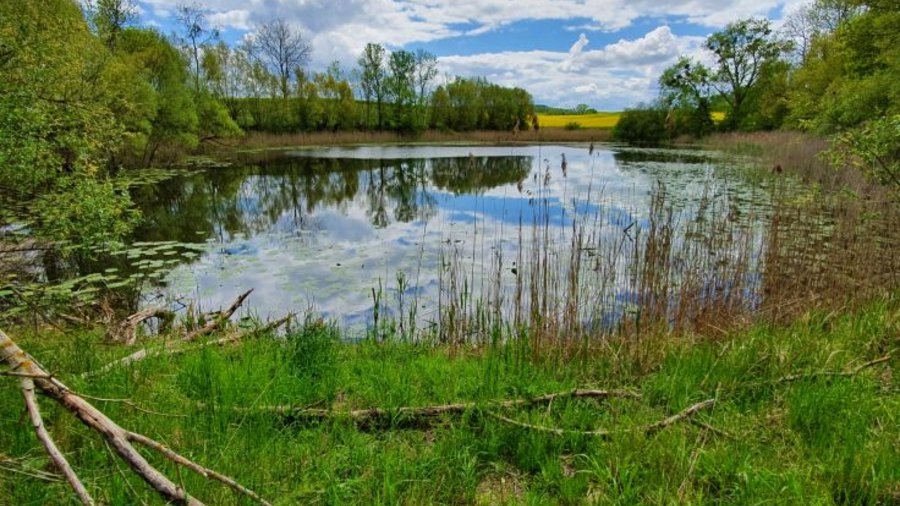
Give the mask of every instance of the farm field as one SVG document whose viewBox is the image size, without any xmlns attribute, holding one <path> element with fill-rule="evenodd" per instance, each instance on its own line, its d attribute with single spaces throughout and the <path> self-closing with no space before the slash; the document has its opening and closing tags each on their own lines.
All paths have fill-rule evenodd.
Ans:
<svg viewBox="0 0 900 506">
<path fill-rule="evenodd" d="M 577 123 L 580 128 L 592 128 L 611 129 L 618 123 L 621 113 L 619 112 L 599 112 L 588 114 L 573 114 L 559 115 L 537 114 L 540 126 L 551 128 L 562 128 L 572 123 Z M 717 111 L 712 113 L 712 117 L 715 122 L 721 122 L 725 117 L 725 113 Z"/>
<path fill-rule="evenodd" d="M 569 115 L 553 115 L 537 114 L 540 127 L 562 128 L 573 122 L 578 124 L 581 128 L 613 128 L 618 122 L 621 113 L 617 112 L 598 112 L 600 113 Z"/>
</svg>

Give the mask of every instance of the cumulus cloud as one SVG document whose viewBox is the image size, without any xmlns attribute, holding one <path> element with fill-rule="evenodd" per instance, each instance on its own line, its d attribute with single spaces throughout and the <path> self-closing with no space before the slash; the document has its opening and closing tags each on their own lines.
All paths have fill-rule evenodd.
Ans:
<svg viewBox="0 0 900 506">
<path fill-rule="evenodd" d="M 451 75 L 482 76 L 504 85 L 522 87 L 530 91 L 539 101 L 574 107 L 577 103 L 600 104 L 603 108 L 618 109 L 642 101 L 652 100 L 657 92 L 656 80 L 663 69 L 683 54 L 699 54 L 704 37 L 676 36 L 668 26 L 660 26 L 639 38 L 631 40 L 621 40 L 598 49 L 586 50 L 589 39 L 582 33 L 568 52 L 534 51 L 505 52 L 443 57 L 439 60 L 442 70 Z"/>
<path fill-rule="evenodd" d="M 674 19 L 712 30 L 736 19 L 765 15 L 780 8 L 791 7 L 803 0 L 364 0 L 303 0 L 219 0 L 205 2 L 211 12 L 210 21 L 221 28 L 241 35 L 252 30 L 255 24 L 280 17 L 300 28 L 313 46 L 313 67 L 321 67 L 336 59 L 351 66 L 367 42 L 379 42 L 391 48 L 412 47 L 418 44 L 453 38 L 475 37 L 517 22 L 533 20 L 558 21 L 561 27 L 580 34 L 567 52 L 543 51 L 540 37 L 533 39 L 531 50 L 462 55 L 440 55 L 442 69 L 453 75 L 481 75 L 504 84 L 525 87 L 540 101 L 568 104 L 582 102 L 614 107 L 652 98 L 656 75 L 681 53 L 698 54 L 700 38 L 676 35 L 666 24 Z M 641 37 L 621 40 L 603 47 L 589 50 L 590 38 L 584 33 L 614 33 L 640 20 L 660 25 Z M 142 8 L 159 19 L 170 18 L 179 0 L 140 0 Z"/>
</svg>

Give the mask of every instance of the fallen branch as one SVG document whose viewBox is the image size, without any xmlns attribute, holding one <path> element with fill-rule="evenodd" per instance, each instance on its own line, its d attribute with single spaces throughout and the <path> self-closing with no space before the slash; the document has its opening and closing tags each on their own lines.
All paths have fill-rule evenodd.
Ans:
<svg viewBox="0 0 900 506">
<path fill-rule="evenodd" d="M 701 410 L 709 408 L 715 404 L 714 398 L 690 406 L 677 414 L 651 424 L 628 429 L 613 430 L 601 429 L 586 431 L 542 426 L 518 421 L 493 412 L 488 412 L 489 415 L 505 423 L 526 429 L 563 436 L 568 435 L 575 435 L 608 438 L 616 434 L 632 432 L 641 432 L 650 435 L 666 428 L 680 421 L 688 419 Z"/>
<path fill-rule="evenodd" d="M 716 401 L 715 399 L 708 399 L 708 400 L 695 404 L 674 415 L 649 425 L 645 428 L 645 432 L 649 434 L 662 430 L 673 424 L 691 417 L 699 411 L 712 407 Z"/>
<path fill-rule="evenodd" d="M 240 485 L 232 479 L 205 468 L 169 450 L 163 445 L 147 437 L 124 429 L 83 398 L 73 392 L 47 372 L 2 331 L 0 331 L 0 362 L 8 366 L 12 371 L 29 375 L 24 381 L 30 381 L 46 395 L 57 402 L 91 429 L 100 434 L 111 448 L 146 482 L 166 501 L 191 506 L 202 506 L 202 502 L 191 496 L 182 488 L 150 464 L 131 443 L 137 443 L 148 447 L 179 464 L 207 478 L 224 483 L 233 489 L 265 505 L 269 504 L 255 493 Z M 77 486 L 73 482 L 73 487 L 81 497 Z M 51 454 L 58 466 L 59 462 Z"/>
<path fill-rule="evenodd" d="M 248 336 L 273 331 L 295 318 L 292 313 L 284 317 L 269 324 L 262 328 L 252 330 L 239 334 L 203 342 L 195 346 L 183 346 L 182 340 L 169 342 L 158 350 L 143 348 L 124 357 L 109 363 L 98 369 L 82 373 L 80 377 L 88 378 L 103 374 L 119 367 L 127 366 L 146 359 L 167 355 L 177 355 L 210 346 L 222 346 L 227 344 L 236 343 Z"/>
<path fill-rule="evenodd" d="M 893 351 L 882 357 L 862 364 L 849 371 L 821 371 L 803 374 L 797 374 L 785 376 L 775 381 L 775 383 L 784 383 L 816 378 L 821 377 L 849 377 L 854 376 L 866 369 L 887 362 L 892 358 Z"/>
<path fill-rule="evenodd" d="M 34 391 L 35 387 L 33 378 L 21 378 L 21 388 L 27 411 L 38 439 L 44 447 L 50 458 L 66 479 L 84 505 L 93 506 L 95 502 L 87 491 L 85 487 L 53 440 L 43 423 Z"/>
<path fill-rule="evenodd" d="M 399 418 L 412 419 L 421 419 L 432 418 L 447 414 L 461 414 L 472 409 L 485 408 L 510 408 L 537 404 L 548 403 L 560 398 L 620 398 L 641 399 L 640 394 L 632 391 L 622 390 L 574 389 L 569 391 L 547 394 L 530 398 L 493 401 L 485 403 L 469 402 L 417 407 L 401 407 L 392 409 L 378 408 L 361 409 L 348 411 L 337 411 L 322 409 L 311 409 L 307 407 L 300 408 L 292 406 L 265 406 L 253 409 L 257 411 L 267 411 L 289 416 L 295 418 L 318 419 L 348 418 L 359 424 L 364 425 L 374 421 Z"/>
<path fill-rule="evenodd" d="M 183 339 L 186 341 L 193 341 L 200 337 L 210 334 L 220 329 L 224 323 L 229 320 L 246 299 L 252 292 L 253 292 L 252 288 L 242 294 L 226 309 L 221 311 L 202 327 L 193 331 L 188 332 Z"/>
<path fill-rule="evenodd" d="M 157 318 L 164 322 L 171 322 L 174 318 L 174 313 L 163 308 L 155 307 L 150 307 L 132 314 L 126 318 L 117 325 L 109 329 L 106 337 L 109 342 L 133 345 L 137 338 L 137 329 L 143 322 L 153 318 Z"/>
</svg>

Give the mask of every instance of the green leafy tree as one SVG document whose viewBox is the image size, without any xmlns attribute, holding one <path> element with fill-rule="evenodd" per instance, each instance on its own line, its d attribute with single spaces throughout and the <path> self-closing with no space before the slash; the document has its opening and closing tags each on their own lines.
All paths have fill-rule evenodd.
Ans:
<svg viewBox="0 0 900 506">
<path fill-rule="evenodd" d="M 114 50 L 119 36 L 126 26 L 138 19 L 138 9 L 133 0 L 87 0 L 83 4 L 89 21 L 97 34 L 105 43 L 110 50 Z"/>
<path fill-rule="evenodd" d="M 742 116 L 746 113 L 745 104 L 752 89 L 757 83 L 765 64 L 778 59 L 791 47 L 790 43 L 776 39 L 773 35 L 770 21 L 763 19 L 746 19 L 728 24 L 722 31 L 708 36 L 705 47 L 716 56 L 716 68 L 712 84 L 727 101 L 730 107 L 727 120 L 728 126 L 735 128 L 740 124 Z"/>
<path fill-rule="evenodd" d="M 679 111 L 682 125 L 676 127 L 679 131 L 683 130 L 695 136 L 704 136 L 713 130 L 711 103 L 711 90 L 712 72 L 704 65 L 690 58 L 683 56 L 674 64 L 666 69 L 659 79 L 661 94 L 664 103 L 670 108 Z M 678 132 L 669 132 L 673 134 Z"/>
<path fill-rule="evenodd" d="M 444 86 L 438 86 L 433 93 L 431 97 L 431 104 L 430 127 L 440 130 L 445 130 L 450 128 L 451 109 L 450 98 Z"/>
<path fill-rule="evenodd" d="M 188 84 L 189 72 L 180 52 L 164 37 L 156 31 L 131 28 L 122 33 L 119 48 L 146 77 L 155 92 L 153 102 L 155 107 L 150 119 L 151 130 L 141 160 L 146 165 L 154 161 L 158 149 L 163 145 L 194 147 L 198 142 L 199 120 L 193 90 Z"/>
<path fill-rule="evenodd" d="M 360 85 L 366 105 L 366 125 L 369 126 L 369 112 L 372 99 L 376 100 L 377 112 L 377 123 L 378 129 L 383 129 L 384 125 L 383 106 L 386 90 L 387 71 L 385 65 L 385 50 L 382 45 L 368 42 L 357 62 L 360 68 Z"/>
<path fill-rule="evenodd" d="M 854 3 L 861 7 L 861 12 L 843 21 L 832 34 L 818 38 L 813 43 L 802 65 L 795 73 L 789 95 L 790 111 L 788 125 L 823 133 L 833 133 L 850 129 L 876 118 L 900 113 L 900 81 L 896 77 L 900 71 L 900 32 L 896 28 L 900 23 L 900 9 L 890 2 L 868 1 Z"/>
<path fill-rule="evenodd" d="M 416 88 L 416 71 L 417 67 L 415 53 L 403 50 L 392 52 L 389 58 L 389 73 L 387 81 L 387 91 L 393 106 L 393 127 L 402 131 L 414 131 L 418 129 L 414 108 L 417 99 Z"/>
<path fill-rule="evenodd" d="M 613 130 L 613 138 L 618 141 L 639 144 L 657 144 L 663 142 L 667 136 L 666 122 L 667 114 L 666 109 L 659 104 L 648 106 L 640 106 L 636 108 L 625 110 Z"/>
</svg>

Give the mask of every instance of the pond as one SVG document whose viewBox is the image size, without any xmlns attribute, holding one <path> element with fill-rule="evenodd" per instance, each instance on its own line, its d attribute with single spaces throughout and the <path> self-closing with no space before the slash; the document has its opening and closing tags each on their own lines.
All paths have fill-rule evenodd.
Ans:
<svg viewBox="0 0 900 506">
<path fill-rule="evenodd" d="M 765 216 L 767 193 L 714 153 L 692 150 L 654 150 L 581 144 L 530 146 L 369 146 L 272 151 L 236 157 L 228 166 L 187 171 L 163 181 L 137 187 L 132 194 L 145 217 L 125 255 L 131 269 L 148 271 L 152 280 L 143 293 L 144 304 L 194 299 L 206 310 L 226 305 L 245 289 L 255 289 L 245 307 L 264 320 L 310 309 L 351 329 L 366 329 L 378 309 L 396 316 L 414 308 L 416 322 L 432 322 L 440 304 L 462 293 L 476 299 L 492 293 L 498 302 L 523 274 L 523 257 L 534 258 L 534 247 L 551 251 L 559 270 L 570 269 L 573 261 L 564 251 L 576 235 L 614 244 L 649 226 L 655 189 L 662 186 L 678 220 L 689 222 L 712 200 L 732 218 L 743 215 L 749 224 Z M 615 269 L 614 277 L 628 275 L 625 263 Z M 580 239 L 578 248 L 590 252 L 586 239 Z M 631 254 L 619 247 L 619 255 Z"/>
</svg>

